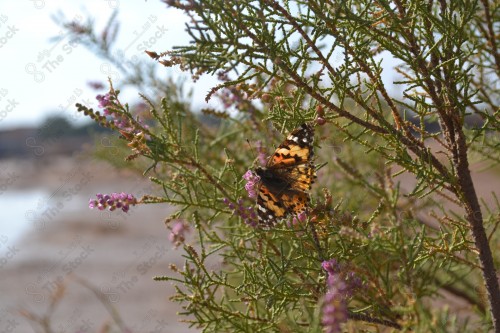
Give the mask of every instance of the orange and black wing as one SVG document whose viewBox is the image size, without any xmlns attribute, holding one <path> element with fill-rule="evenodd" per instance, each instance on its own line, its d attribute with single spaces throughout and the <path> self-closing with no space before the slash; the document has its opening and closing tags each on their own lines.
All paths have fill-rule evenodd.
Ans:
<svg viewBox="0 0 500 333">
<path fill-rule="evenodd" d="M 257 205 L 259 225 L 269 227 L 274 225 L 281 219 L 285 217 L 289 214 L 299 214 L 306 211 L 309 200 L 309 195 L 305 192 L 293 190 L 286 190 L 278 194 L 273 194 L 265 184 L 261 184 L 257 200 Z"/>
<path fill-rule="evenodd" d="M 271 226 L 286 215 L 288 211 L 282 200 L 282 193 L 274 193 L 263 183 L 261 183 L 259 189 L 257 200 L 257 209 L 259 224 L 262 226 Z"/>
<path fill-rule="evenodd" d="M 280 146 L 276 150 L 269 160 L 267 167 L 270 168 L 286 168 L 308 163 L 312 160 L 313 154 L 314 128 L 309 124 L 303 124 L 291 132 Z"/>
<path fill-rule="evenodd" d="M 310 188 L 316 177 L 315 169 L 312 163 L 314 134 L 314 128 L 308 124 L 303 124 L 289 134 L 285 140 L 276 150 L 274 154 L 270 158 L 266 170 L 261 173 L 266 176 L 262 176 L 257 200 L 257 204 L 259 223 L 266 226 L 272 226 L 279 220 L 285 217 L 289 214 L 298 214 L 305 211 L 309 202 L 309 196 L 307 192 Z"/>
</svg>

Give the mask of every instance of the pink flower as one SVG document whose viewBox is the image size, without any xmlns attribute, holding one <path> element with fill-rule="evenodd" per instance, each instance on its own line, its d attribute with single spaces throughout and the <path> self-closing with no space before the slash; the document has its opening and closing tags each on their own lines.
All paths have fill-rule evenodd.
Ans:
<svg viewBox="0 0 500 333">
<path fill-rule="evenodd" d="M 347 302 L 355 290 L 362 287 L 362 281 L 354 272 L 346 270 L 344 265 L 338 263 L 335 259 L 332 259 L 327 261 L 323 261 L 321 265 L 323 269 L 327 272 L 327 290 L 323 300 L 321 321 L 326 333 L 336 333 L 341 331 L 340 325 L 348 320 L 348 313 Z"/>
<path fill-rule="evenodd" d="M 258 224 L 258 219 L 256 209 L 252 206 L 245 206 L 243 200 L 239 199 L 236 205 L 228 199 L 224 197 L 223 201 L 233 212 L 236 215 L 242 218 L 245 223 L 255 228 Z"/>
<path fill-rule="evenodd" d="M 171 228 L 171 232 L 169 235 L 169 241 L 174 244 L 175 247 L 177 247 L 185 241 L 185 237 L 186 235 L 190 230 L 189 225 L 185 224 L 183 221 L 177 220 Z"/>
<path fill-rule="evenodd" d="M 330 260 L 322 262 L 322 267 L 327 273 L 327 290 L 323 300 L 321 321 L 326 333 L 334 333 L 341 332 L 341 324 L 347 321 L 348 316 L 347 307 L 347 301 L 348 289 L 345 282 L 342 279 L 339 271 L 341 267 L 334 258 Z"/>
<path fill-rule="evenodd" d="M 252 172 L 253 171 L 249 170 L 243 175 L 243 178 L 248 181 L 245 185 L 245 189 L 248 193 L 249 198 L 256 198 L 257 196 L 256 188 L 259 181 L 260 181 L 260 177 Z"/>
<path fill-rule="evenodd" d="M 107 207 L 111 212 L 118 208 L 125 212 L 128 212 L 130 205 L 134 206 L 138 203 L 137 199 L 133 195 L 122 192 L 123 193 L 112 193 L 111 195 L 105 194 L 104 195 L 100 193 L 96 194 L 97 199 L 89 199 L 89 208 L 92 209 L 96 208 L 100 210 L 105 210 Z"/>
<path fill-rule="evenodd" d="M 106 108 L 110 103 L 110 94 L 108 93 L 104 95 L 97 95 L 96 98 L 97 99 L 99 103 L 99 107 L 104 108 Z"/>
<path fill-rule="evenodd" d="M 334 333 L 341 332 L 341 324 L 347 321 L 348 317 L 346 297 L 346 286 L 344 282 L 339 279 L 339 275 L 329 275 L 327 281 L 328 289 L 324 297 L 322 311 L 322 316 L 321 321 L 326 333 Z"/>
</svg>

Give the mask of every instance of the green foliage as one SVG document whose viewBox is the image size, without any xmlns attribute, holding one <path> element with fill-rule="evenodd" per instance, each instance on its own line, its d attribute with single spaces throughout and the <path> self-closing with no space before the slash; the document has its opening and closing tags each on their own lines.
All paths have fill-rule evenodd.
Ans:
<svg viewBox="0 0 500 333">
<path fill-rule="evenodd" d="M 166 222 L 181 218 L 189 222 L 195 231 L 194 240 L 184 242 L 186 264 L 157 280 L 176 282 L 177 291 L 172 300 L 183 303 L 185 320 L 207 332 L 321 332 L 322 301 L 327 290 L 326 275 L 321 263 L 333 258 L 341 264 L 341 275 L 360 278 L 360 285 L 346 297 L 349 321 L 342 327 L 349 331 L 371 331 L 408 330 L 419 332 L 485 331 L 500 324 L 499 292 L 495 274 L 497 230 L 500 205 L 480 207 L 469 169 L 470 152 L 494 166 L 498 163 L 498 89 L 487 83 L 498 79 L 500 64 L 491 23 L 499 12 L 494 2 L 460 1 L 446 2 L 354 1 L 167 1 L 193 18 L 188 28 L 193 43 L 161 55 L 148 53 L 167 67 L 177 65 L 195 75 L 218 74 L 222 82 L 206 96 L 219 100 L 225 109 L 205 109 L 203 117 L 193 111 L 172 84 L 166 85 L 173 93 L 145 99 L 152 119 L 147 127 L 119 100 L 119 92 L 111 86 L 109 110 L 129 121 L 129 128 L 118 128 L 98 113 L 79 104 L 79 110 L 120 133 L 133 153 L 127 159 L 138 165 L 148 164 L 143 173 L 164 190 L 161 196 L 143 196 L 142 203 L 170 203 L 179 209 Z M 316 161 L 319 181 L 311 192 L 312 202 L 306 222 L 285 221 L 269 230 L 250 227 L 231 207 L 255 205 L 244 190 L 243 174 L 256 163 L 252 148 L 259 140 L 269 155 L 287 132 L 305 121 L 316 121 Z M 382 58 L 391 57 L 401 78 L 397 83 L 402 94 L 393 97 L 383 76 Z M 399 181 L 411 174 L 416 184 L 408 191 Z M 470 117 L 480 118 L 480 125 L 466 130 Z M 438 121 L 440 131 L 430 132 L 426 126 L 429 122 Z M 467 304 L 468 312 L 455 314 L 459 304 Z"/>
</svg>

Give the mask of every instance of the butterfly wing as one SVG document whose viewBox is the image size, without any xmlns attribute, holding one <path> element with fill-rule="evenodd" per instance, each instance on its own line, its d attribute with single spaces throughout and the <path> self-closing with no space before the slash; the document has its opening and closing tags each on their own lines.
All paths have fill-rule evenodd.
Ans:
<svg viewBox="0 0 500 333">
<path fill-rule="evenodd" d="M 257 204 L 258 216 L 259 224 L 266 226 L 270 226 L 274 225 L 277 221 L 285 216 L 287 212 L 286 208 L 280 199 L 280 195 L 275 194 L 263 183 L 260 184 L 257 200 Z"/>
<path fill-rule="evenodd" d="M 311 189 L 311 185 L 315 182 L 316 178 L 316 174 L 315 167 L 310 163 L 305 164 L 301 165 L 288 169 L 287 177 L 290 181 L 290 188 L 295 190 L 302 191 L 308 191 Z"/>
<path fill-rule="evenodd" d="M 257 206 L 259 223 L 264 226 L 272 226 L 279 220 L 290 214 L 298 214 L 305 211 L 310 200 L 309 195 L 305 192 L 294 190 L 285 190 L 278 194 L 274 194 L 265 184 L 261 184 L 257 200 Z"/>
<path fill-rule="evenodd" d="M 284 142 L 280 144 L 273 155 L 269 160 L 267 167 L 270 168 L 283 168 L 292 167 L 310 162 L 313 156 L 313 152 L 314 128 L 308 124 L 302 124 L 301 126 L 290 133 L 287 137 Z"/>
<path fill-rule="evenodd" d="M 270 158 L 266 168 L 256 170 L 261 178 L 257 203 L 259 222 L 266 226 L 272 226 L 280 219 L 291 213 L 298 214 L 305 211 L 309 202 L 309 195 L 305 192 L 309 190 L 316 177 L 315 168 L 311 161 L 313 156 L 313 150 L 314 128 L 308 124 L 303 124 L 298 128 L 291 132 Z"/>
</svg>

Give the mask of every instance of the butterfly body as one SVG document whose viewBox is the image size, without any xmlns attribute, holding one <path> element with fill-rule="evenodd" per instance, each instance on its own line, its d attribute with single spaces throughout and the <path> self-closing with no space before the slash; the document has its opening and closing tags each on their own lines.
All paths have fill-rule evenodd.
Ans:
<svg viewBox="0 0 500 333">
<path fill-rule="evenodd" d="M 313 152 L 314 129 L 310 124 L 303 124 L 290 133 L 285 140 L 281 143 L 272 156 L 268 160 L 266 167 L 260 167 L 255 169 L 255 173 L 260 177 L 260 182 L 258 186 L 257 205 L 259 224 L 266 226 L 272 226 L 279 220 L 290 214 L 298 214 L 306 211 L 309 200 L 309 196 L 307 192 L 310 188 L 316 177 L 315 169 L 312 163 Z"/>
<path fill-rule="evenodd" d="M 286 190 L 290 188 L 290 180 L 288 180 L 286 174 L 284 174 L 278 169 L 256 168 L 255 172 L 259 176 L 261 180 L 269 189 L 271 191 L 275 193 L 279 193 Z"/>
</svg>

